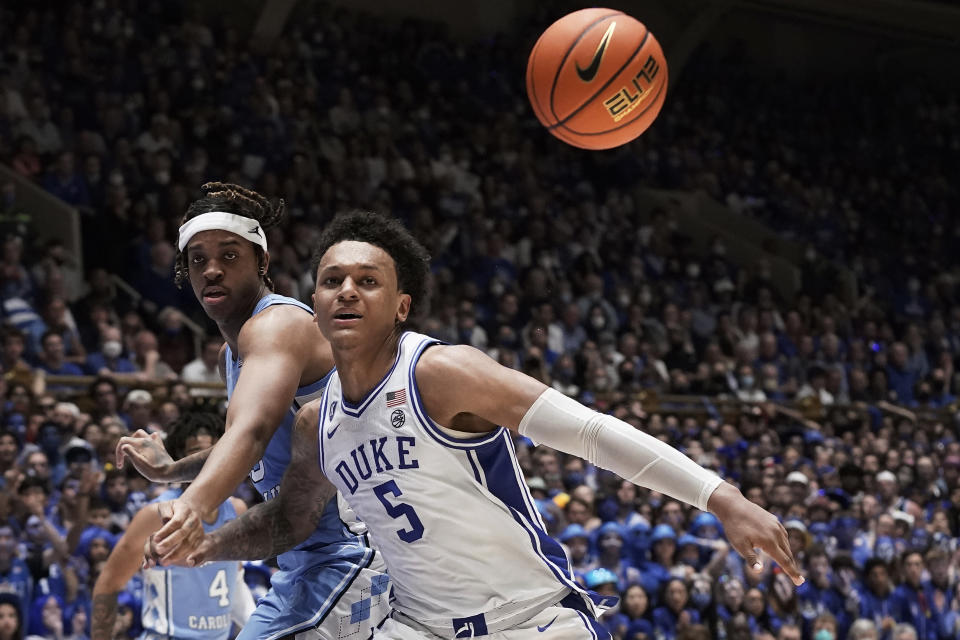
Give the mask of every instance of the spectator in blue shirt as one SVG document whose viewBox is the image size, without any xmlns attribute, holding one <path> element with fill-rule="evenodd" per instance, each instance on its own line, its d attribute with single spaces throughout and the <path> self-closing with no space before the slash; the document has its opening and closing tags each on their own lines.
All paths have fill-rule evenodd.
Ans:
<svg viewBox="0 0 960 640">
<path fill-rule="evenodd" d="M 910 368 L 908 360 L 909 356 L 907 346 L 899 341 L 890 346 L 890 362 L 886 365 L 886 370 L 889 387 L 896 392 L 897 402 L 910 406 L 914 401 L 914 386 L 919 378 L 918 372 Z"/>
<path fill-rule="evenodd" d="M 671 526 L 667 524 L 658 524 L 653 530 L 650 537 L 651 553 L 651 559 L 641 567 L 641 582 L 648 594 L 663 594 L 663 586 L 670 577 L 676 551 L 676 534 Z"/>
<path fill-rule="evenodd" d="M 895 594 L 902 601 L 907 616 L 906 620 L 912 624 L 917 633 L 918 640 L 937 640 L 937 628 L 939 624 L 939 615 L 934 609 L 921 582 L 924 570 L 924 560 L 922 554 L 918 551 L 907 551 L 902 558 L 902 565 L 904 577 L 904 582 L 895 589 Z"/>
<path fill-rule="evenodd" d="M 52 375 L 82 375 L 83 373 L 79 366 L 65 360 L 65 352 L 63 339 L 58 332 L 48 330 L 43 335 L 41 339 L 42 352 L 39 358 L 39 368 Z"/>
<path fill-rule="evenodd" d="M 675 640 L 679 629 L 700 622 L 699 613 L 694 609 L 688 607 L 689 599 L 688 589 L 685 581 L 679 578 L 671 578 L 664 586 L 661 599 L 662 605 L 653 610 L 653 626 L 656 637 L 665 640 Z"/>
<path fill-rule="evenodd" d="M 23 636 L 22 632 L 23 628 L 22 619 L 22 605 L 20 597 L 13 593 L 0 592 L 0 640 L 18 640 Z"/>
<path fill-rule="evenodd" d="M 900 598 L 894 591 L 887 562 L 879 558 L 872 558 L 866 562 L 864 569 L 865 582 L 858 591 L 859 603 L 859 617 L 872 620 L 884 637 L 888 636 L 897 620 L 906 619 L 903 604 Z"/>
<path fill-rule="evenodd" d="M 30 571 L 26 564 L 19 556 L 18 550 L 19 528 L 11 522 L 1 522 L 0 527 L 0 592 L 15 594 L 18 599 L 19 606 L 21 613 L 30 602 L 33 586 L 33 582 Z"/>
<path fill-rule="evenodd" d="M 836 617 L 835 624 L 841 629 L 846 628 L 844 610 L 845 599 L 839 591 L 833 584 L 833 577 L 828 555 L 822 545 L 813 545 L 807 555 L 806 580 L 804 584 L 797 588 L 797 595 L 800 612 L 804 622 L 804 629 L 809 633 L 813 633 L 812 624 L 821 615 L 825 613 L 831 613 Z"/>
<path fill-rule="evenodd" d="M 75 160 L 72 152 L 64 151 L 58 157 L 54 170 L 44 178 L 44 188 L 53 195 L 74 206 L 87 206 L 90 201 L 87 185 L 79 173 L 75 169 Z"/>
<path fill-rule="evenodd" d="M 948 619 L 952 613 L 955 617 L 960 604 L 957 599 L 957 587 L 960 586 L 960 581 L 955 578 L 951 582 L 950 557 L 948 553 L 942 549 L 934 547 L 925 554 L 925 561 L 930 577 L 923 584 L 924 593 L 934 615 L 940 620 L 941 626 L 939 635 L 941 640 L 957 637 L 951 633 L 947 633 L 948 629 L 952 630 L 952 625 Z"/>
<path fill-rule="evenodd" d="M 85 367 L 88 374 L 93 375 L 107 375 L 111 373 L 132 374 L 137 372 L 136 366 L 123 353 L 122 333 L 118 327 L 107 325 L 101 331 L 100 351 L 90 353 L 87 357 Z"/>
</svg>

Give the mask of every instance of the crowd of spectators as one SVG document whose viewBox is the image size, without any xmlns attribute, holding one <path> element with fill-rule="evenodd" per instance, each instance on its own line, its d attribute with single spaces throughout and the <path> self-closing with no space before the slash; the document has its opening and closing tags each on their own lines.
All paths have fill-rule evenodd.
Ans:
<svg viewBox="0 0 960 640">
<path fill-rule="evenodd" d="M 217 403 L 217 392 L 183 383 L 217 381 L 216 358 L 221 342 L 189 292 L 173 286 L 176 227 L 201 183 L 213 179 L 242 183 L 287 202 L 288 224 L 269 233 L 272 277 L 278 292 L 305 300 L 313 288 L 308 262 L 319 227 L 337 210 L 360 207 L 392 212 L 410 226 L 434 255 L 434 300 L 420 330 L 451 342 L 464 343 L 666 440 L 738 485 L 748 497 L 781 517 L 808 580 L 799 590 L 768 561 L 760 575 L 747 571 L 711 516 L 625 483 L 574 458 L 541 449 L 518 448 L 532 491 L 552 532 L 569 547 L 574 571 L 590 588 L 622 595 L 620 609 L 604 618 L 618 639 L 727 638 L 945 640 L 960 635 L 960 444 L 956 408 L 960 335 L 960 265 L 951 260 L 960 241 L 950 217 L 958 208 L 957 183 L 945 174 L 960 149 L 957 93 L 923 84 L 893 94 L 871 74 L 808 86 L 800 78 L 763 76 L 735 53 L 696 54 L 652 130 L 620 151 L 587 153 L 567 147 L 541 129 L 526 104 L 521 71 L 532 40 L 558 13 L 544 8 L 521 33 L 462 43 L 431 22 L 391 21 L 312 3 L 266 53 L 254 51 L 239 30 L 180 1 L 80 0 L 65 7 L 14 1 L 0 8 L 0 160 L 81 212 L 84 272 L 57 241 L 44 240 L 11 180 L 0 188 L 3 407 L 0 430 L 0 640 L 16 636 L 13 628 L 44 638 L 84 637 L 92 583 L 117 534 L 159 488 L 114 467 L 113 444 L 132 430 L 158 431 L 196 403 Z M 638 186 L 700 190 L 806 244 L 801 295 L 786 300 L 771 280 L 770 265 L 733 263 L 721 238 L 699 253 L 670 208 L 645 212 Z M 835 290 L 830 259 L 851 265 L 863 297 L 847 301 Z M 134 584 L 122 604 L 120 638 L 136 632 L 139 594 Z M 698 396 L 699 410 L 670 411 L 667 397 Z M 96 375 L 79 393 L 54 375 Z M 211 332 L 197 353 L 187 318 Z M 144 299 L 126 297 L 113 276 L 131 283 Z"/>
</svg>

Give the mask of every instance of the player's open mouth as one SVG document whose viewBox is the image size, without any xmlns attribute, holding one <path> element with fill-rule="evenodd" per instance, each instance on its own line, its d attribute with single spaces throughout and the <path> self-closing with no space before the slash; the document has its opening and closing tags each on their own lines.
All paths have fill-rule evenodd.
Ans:
<svg viewBox="0 0 960 640">
<path fill-rule="evenodd" d="M 360 314 L 353 312 L 348 312 L 344 311 L 333 314 L 333 321 L 336 326 L 351 326 L 359 321 L 363 316 Z"/>
</svg>

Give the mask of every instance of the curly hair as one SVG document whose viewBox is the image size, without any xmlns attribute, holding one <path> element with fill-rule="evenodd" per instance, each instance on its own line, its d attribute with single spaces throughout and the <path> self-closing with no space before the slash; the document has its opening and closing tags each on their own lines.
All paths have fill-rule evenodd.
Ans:
<svg viewBox="0 0 960 640">
<path fill-rule="evenodd" d="M 285 209 L 284 200 L 280 200 L 276 207 L 264 196 L 250 189 L 232 183 L 210 182 L 201 186 L 204 196 L 190 204 L 181 221 L 181 225 L 188 220 L 205 213 L 220 211 L 250 218 L 257 220 L 265 232 L 279 225 L 284 217 Z M 178 288 L 190 277 L 186 254 L 178 250 L 175 262 L 175 283 Z M 264 265 L 264 253 L 262 247 L 254 246 L 261 269 Z M 275 288 L 272 281 L 264 272 L 263 281 L 271 291 Z"/>
<path fill-rule="evenodd" d="M 211 436 L 215 442 L 224 434 L 224 420 L 217 414 L 209 411 L 193 410 L 186 412 L 173 422 L 169 429 L 165 442 L 165 447 L 172 458 L 178 460 L 186 456 L 186 442 L 191 437 L 207 434 Z"/>
<path fill-rule="evenodd" d="M 365 242 L 383 249 L 393 259 L 397 276 L 399 290 L 411 296 L 411 316 L 423 316 L 429 307 L 430 283 L 430 254 L 399 220 L 373 212 L 357 210 L 338 214 L 322 233 L 315 249 L 311 264 L 315 273 L 323 256 L 333 245 L 345 241 Z"/>
</svg>

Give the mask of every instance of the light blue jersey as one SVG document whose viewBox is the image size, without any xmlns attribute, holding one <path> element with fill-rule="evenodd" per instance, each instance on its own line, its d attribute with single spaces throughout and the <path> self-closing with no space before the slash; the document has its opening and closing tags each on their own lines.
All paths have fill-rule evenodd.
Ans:
<svg viewBox="0 0 960 640">
<path fill-rule="evenodd" d="M 310 626 L 316 627 L 318 636 L 337 638 L 346 628 L 364 637 L 371 622 L 379 611 L 388 580 L 376 570 L 383 565 L 369 546 L 365 526 L 358 522 L 342 500 L 330 500 L 317 528 L 308 539 L 292 550 L 279 556 L 276 561 L 281 570 L 271 577 L 271 591 L 263 598 L 238 640 L 249 638 L 279 638 Z M 291 437 L 295 414 L 306 403 L 322 395 L 330 375 L 297 389 L 293 403 L 267 446 L 262 458 L 250 472 L 251 479 L 265 501 L 278 497 L 282 478 L 291 457 Z M 308 306 L 294 299 L 276 294 L 269 294 L 260 299 L 252 316 L 274 305 L 291 305 L 313 315 Z M 227 346 L 225 355 L 228 399 L 232 396 L 243 365 Z M 351 613 L 350 606 L 365 602 L 358 613 Z M 369 586 L 371 580 L 379 580 L 373 589 Z"/>
<path fill-rule="evenodd" d="M 227 640 L 231 630 L 231 610 L 238 580 L 238 562 L 211 562 L 198 568 L 160 567 L 143 571 L 143 598 L 142 611 L 143 637 L 152 640 L 161 638 L 189 640 Z M 217 519 L 213 524 L 203 523 L 205 532 L 211 532 L 238 516 L 229 500 L 219 506 Z M 182 493 L 182 488 L 167 490 L 153 502 L 159 502 L 177 499 Z"/>
</svg>

